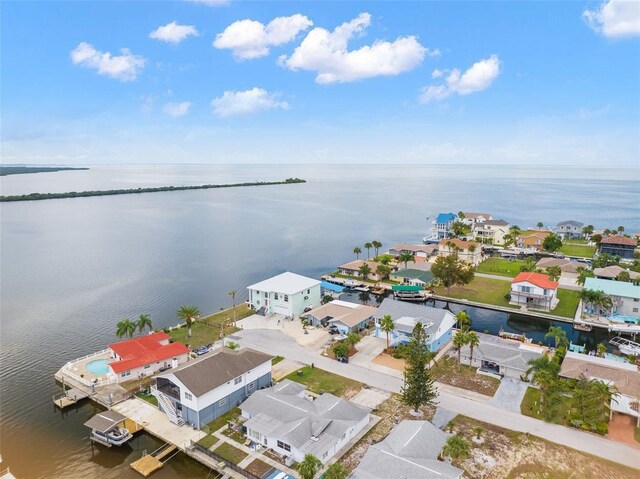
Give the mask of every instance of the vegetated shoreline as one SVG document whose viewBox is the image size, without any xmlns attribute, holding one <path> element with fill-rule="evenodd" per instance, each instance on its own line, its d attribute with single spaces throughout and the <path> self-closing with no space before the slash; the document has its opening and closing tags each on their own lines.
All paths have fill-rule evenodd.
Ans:
<svg viewBox="0 0 640 479">
<path fill-rule="evenodd" d="M 74 198 L 100 196 L 149 193 L 173 191 L 196 190 L 221 188 L 278 185 L 302 183 L 306 183 L 306 180 L 298 178 L 288 178 L 283 181 L 259 182 L 253 182 L 229 184 L 211 184 L 187 186 L 172 186 L 141 188 L 110 190 L 85 191 L 81 192 L 49 193 L 33 193 L 25 195 L 20 195 L 0 196 L 0 202 L 29 201 L 33 201 L 53 199 Z"/>
<path fill-rule="evenodd" d="M 18 166 L 0 166 L 0 176 L 6 176 L 20 174 L 29 174 L 40 173 L 53 172 L 66 171 L 89 170 L 89 168 L 83 167 L 40 167 Z"/>
</svg>

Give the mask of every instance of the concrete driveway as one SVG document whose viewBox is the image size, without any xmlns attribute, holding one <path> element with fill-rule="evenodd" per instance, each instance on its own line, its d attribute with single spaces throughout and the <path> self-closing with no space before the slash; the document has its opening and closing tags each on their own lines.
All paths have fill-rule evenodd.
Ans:
<svg viewBox="0 0 640 479">
<path fill-rule="evenodd" d="M 277 314 L 272 314 L 268 316 L 263 316 L 255 314 L 236 322 L 236 325 L 243 330 L 270 330 L 279 331 L 292 338 L 299 344 L 315 352 L 320 352 L 328 342 L 330 342 L 331 336 L 325 329 L 310 327 L 306 328 L 306 333 L 300 320 L 296 319 L 286 319 L 285 315 Z"/>
<path fill-rule="evenodd" d="M 386 342 L 384 339 L 375 337 L 370 335 L 371 336 L 365 336 L 356 346 L 358 353 L 350 358 L 350 362 L 357 365 L 369 367 L 371 362 L 386 348 Z"/>
<path fill-rule="evenodd" d="M 501 381 L 500 385 L 493 398 L 488 402 L 490 403 L 507 410 L 520 414 L 520 405 L 530 384 L 515 378 L 508 377 L 504 377 Z"/>
</svg>

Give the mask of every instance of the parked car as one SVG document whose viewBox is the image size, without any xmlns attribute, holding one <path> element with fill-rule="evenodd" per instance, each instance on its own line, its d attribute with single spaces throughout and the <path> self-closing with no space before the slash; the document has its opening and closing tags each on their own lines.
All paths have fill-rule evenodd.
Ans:
<svg viewBox="0 0 640 479">
<path fill-rule="evenodd" d="M 338 362 L 345 363 L 349 363 L 349 358 L 345 356 L 341 356 L 343 357 L 337 357 Z"/>
<path fill-rule="evenodd" d="M 336 325 L 330 325 L 328 328 L 329 335 L 330 334 L 334 335 L 336 334 L 340 334 L 340 332 Z"/>
</svg>

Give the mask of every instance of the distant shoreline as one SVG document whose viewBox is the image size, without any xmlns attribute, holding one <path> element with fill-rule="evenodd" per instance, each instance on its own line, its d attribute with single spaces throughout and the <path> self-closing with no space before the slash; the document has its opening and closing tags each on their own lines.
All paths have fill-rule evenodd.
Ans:
<svg viewBox="0 0 640 479">
<path fill-rule="evenodd" d="M 20 174 L 47 173 L 45 172 L 73 171 L 80 170 L 89 170 L 89 168 L 83 167 L 39 167 L 17 166 L 0 166 L 0 176 L 6 176 Z"/>
<path fill-rule="evenodd" d="M 217 185 L 211 184 L 188 186 L 171 186 L 129 189 L 108 190 L 56 193 L 34 193 L 23 195 L 0 196 L 0 202 L 35 201 L 53 199 L 75 198 L 101 196 L 149 193 L 160 192 L 225 188 L 255 186 L 281 185 L 288 184 L 306 183 L 306 180 L 297 178 L 289 178 L 283 181 L 261 182 L 255 182 Z"/>
</svg>

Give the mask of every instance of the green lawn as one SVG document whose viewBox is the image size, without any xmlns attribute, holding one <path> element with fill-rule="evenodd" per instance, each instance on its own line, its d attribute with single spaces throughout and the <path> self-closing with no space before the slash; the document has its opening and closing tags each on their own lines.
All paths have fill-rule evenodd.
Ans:
<svg viewBox="0 0 640 479">
<path fill-rule="evenodd" d="M 208 449 L 215 444 L 218 440 L 217 438 L 211 435 L 207 435 L 197 441 L 200 445 Z"/>
<path fill-rule="evenodd" d="M 233 309 L 229 309 L 228 311 L 220 312 L 207 316 L 201 318 L 195 322 L 192 327 L 192 338 L 187 338 L 187 328 L 174 329 L 169 333 L 173 340 L 184 344 L 188 344 L 194 349 L 206 344 L 212 343 L 220 339 L 221 325 L 226 322 L 224 329 L 225 336 L 237 331 L 237 328 L 229 324 L 233 321 Z M 235 307 L 237 321 L 249 316 L 254 312 L 244 303 Z M 231 321 L 227 322 L 228 318 Z"/>
<path fill-rule="evenodd" d="M 237 407 L 226 413 L 220 416 L 207 424 L 210 432 L 214 432 L 227 425 L 228 421 L 235 419 L 238 415 L 239 417 L 242 411 Z"/>
<path fill-rule="evenodd" d="M 234 464 L 240 463 L 248 454 L 241 450 L 235 447 L 228 443 L 223 443 L 213 451 L 216 455 L 217 454 L 226 460 Z"/>
<path fill-rule="evenodd" d="M 436 294 L 449 297 L 469 300 L 487 304 L 512 308 L 516 309 L 518 306 L 510 305 L 507 299 L 505 299 L 505 295 L 510 292 L 510 282 L 506 281 L 481 277 L 475 277 L 473 281 L 467 285 L 463 286 L 456 286 L 451 288 L 449 294 L 446 287 L 440 287 L 436 289 Z"/>
<path fill-rule="evenodd" d="M 575 256 L 579 257 L 592 258 L 596 250 L 595 246 L 565 244 L 563 244 L 559 251 L 564 254 L 570 256 Z"/>
<path fill-rule="evenodd" d="M 272 359 L 272 365 L 276 365 L 277 364 L 283 360 L 286 359 L 282 356 L 277 356 Z"/>
<path fill-rule="evenodd" d="M 136 394 L 136 396 L 152 404 L 157 407 L 158 406 L 158 402 L 156 397 L 150 394 L 146 394 L 142 392 L 140 392 Z"/>
<path fill-rule="evenodd" d="M 580 292 L 577 291 L 558 288 L 557 295 L 559 301 L 558 305 L 549 313 L 559 316 L 573 318 L 575 315 L 580 299 Z"/>
<path fill-rule="evenodd" d="M 476 271 L 480 273 L 490 274 L 510 277 L 514 277 L 518 275 L 520 271 L 520 267 L 526 264 L 524 260 L 515 260 L 515 261 L 502 258 L 488 258 L 477 266 Z"/>
<path fill-rule="evenodd" d="M 296 370 L 284 378 L 303 384 L 307 385 L 310 391 L 320 394 L 325 392 L 333 394 L 337 396 L 342 396 L 349 390 L 353 391 L 362 389 L 364 384 L 329 372 L 318 368 L 313 368 L 306 366 L 297 371 L 302 371 L 303 375 L 298 375 Z"/>
<path fill-rule="evenodd" d="M 562 396 L 560 401 L 557 400 L 551 401 L 543 408 L 542 413 L 539 413 L 540 389 L 529 387 L 526 392 L 520 407 L 523 415 L 547 421 L 556 424 L 567 425 L 567 418 L 571 403 L 570 397 Z M 553 405 L 553 407 L 548 406 Z"/>
</svg>

